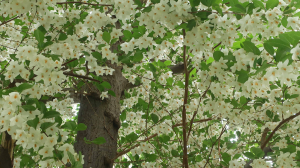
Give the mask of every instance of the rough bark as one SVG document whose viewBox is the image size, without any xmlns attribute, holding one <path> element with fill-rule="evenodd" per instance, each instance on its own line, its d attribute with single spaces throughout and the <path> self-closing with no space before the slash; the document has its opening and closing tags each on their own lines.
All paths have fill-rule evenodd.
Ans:
<svg viewBox="0 0 300 168">
<path fill-rule="evenodd" d="M 84 123 L 88 128 L 84 131 L 79 131 L 76 138 L 75 148 L 76 152 L 81 151 L 84 156 L 84 168 L 113 168 L 113 160 L 116 156 L 117 152 L 117 148 L 118 130 L 121 124 L 119 119 L 120 113 L 120 97 L 122 92 L 126 87 L 127 81 L 122 75 L 120 68 L 116 68 L 116 70 L 113 75 L 103 79 L 110 83 L 112 87 L 111 90 L 115 91 L 116 97 L 110 96 L 106 99 L 102 100 L 100 99 L 98 90 L 95 86 L 91 85 L 86 85 L 82 88 L 90 95 L 86 96 L 80 93 L 80 107 L 78 117 L 78 123 Z M 104 137 L 107 142 L 101 145 L 91 144 L 86 144 L 84 141 L 85 136 L 87 140 L 93 140 L 99 137 Z"/>
<path fill-rule="evenodd" d="M 0 148 L 0 168 L 12 168 L 13 164 L 12 165 L 13 159 L 13 152 L 15 144 L 15 140 L 13 140 L 9 134 L 6 131 L 2 133 L 2 138 Z"/>
</svg>

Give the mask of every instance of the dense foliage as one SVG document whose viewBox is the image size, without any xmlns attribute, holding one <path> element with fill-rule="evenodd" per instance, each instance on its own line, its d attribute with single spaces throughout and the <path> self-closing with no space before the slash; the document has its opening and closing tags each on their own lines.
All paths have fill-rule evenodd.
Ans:
<svg viewBox="0 0 300 168">
<path fill-rule="evenodd" d="M 0 76 L 1 80 L 0 99 L 0 120 L 1 132 L 7 131 L 16 141 L 14 156 L 14 167 L 63 167 L 69 162 L 74 167 L 82 167 L 84 156 L 74 151 L 73 144 L 77 131 L 88 129 L 84 124 L 78 124 L 72 110 L 73 97 L 69 90 L 79 90 L 85 83 L 91 83 L 99 89 L 101 99 L 106 100 L 115 95 L 110 83 L 106 81 L 115 71 L 113 64 L 122 68 L 123 74 L 134 86 L 122 95 L 120 120 L 122 124 L 119 130 L 118 148 L 118 157 L 115 161 L 115 167 L 127 167 L 131 165 L 137 167 L 241 167 L 300 167 L 300 134 L 299 130 L 300 100 L 299 76 L 300 36 L 300 1 L 296 0 L 135 0 L 88 0 L 84 1 L 56 0 L 2 0 L 0 4 Z M 108 141 L 100 137 L 93 140 L 86 139 L 86 143 L 95 143 L 100 145 Z"/>
</svg>

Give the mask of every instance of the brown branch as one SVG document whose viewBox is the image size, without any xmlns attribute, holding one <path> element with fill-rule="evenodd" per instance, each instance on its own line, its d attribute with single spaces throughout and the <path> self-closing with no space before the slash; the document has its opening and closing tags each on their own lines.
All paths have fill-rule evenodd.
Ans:
<svg viewBox="0 0 300 168">
<path fill-rule="evenodd" d="M 263 132 L 262 134 L 261 141 L 261 146 L 262 148 L 262 144 L 265 142 L 267 134 L 270 130 L 268 127 L 266 127 Z"/>
<path fill-rule="evenodd" d="M 211 85 L 211 82 L 210 84 L 206 90 L 205 90 L 203 94 L 200 98 L 197 110 L 195 111 L 192 118 L 190 122 L 190 125 L 187 137 L 187 141 L 190 135 L 190 133 L 192 129 L 192 125 L 196 115 L 198 111 L 198 109 L 200 105 L 200 103 L 203 97 L 205 97 L 205 96 Z"/>
<path fill-rule="evenodd" d="M 143 161 L 147 161 L 145 160 L 137 160 L 135 161 L 122 162 L 113 162 L 118 164 L 119 163 L 131 163 Z"/>
<path fill-rule="evenodd" d="M 65 66 L 67 64 L 76 60 L 77 60 L 77 58 L 73 58 L 75 59 L 72 59 L 62 64 L 61 66 Z M 78 58 L 81 58 L 85 55 L 82 55 Z"/>
<path fill-rule="evenodd" d="M 73 1 L 71 2 L 59 2 L 55 4 L 59 4 L 61 5 L 66 4 L 76 4 L 74 3 L 80 4 L 84 4 L 96 6 L 112 6 L 114 5 L 102 4 L 95 4 L 83 2 L 79 2 Z"/>
<path fill-rule="evenodd" d="M 216 47 L 217 48 L 220 44 L 221 45 L 222 42 L 219 42 L 217 45 L 212 48 L 213 51 Z"/>
<path fill-rule="evenodd" d="M 220 12 L 216 12 L 205 10 L 201 10 L 200 11 L 192 12 L 187 12 L 192 14 L 193 13 L 205 12 L 214 13 L 220 14 L 218 13 Z M 233 14 L 242 15 L 246 15 L 244 14 L 232 12 L 221 12 L 224 14 Z"/>
<path fill-rule="evenodd" d="M 118 153 L 117 154 L 115 158 L 112 160 L 115 160 L 119 157 L 129 152 L 131 152 L 129 151 L 139 146 L 141 144 L 137 144 L 128 149 Z M 141 141 L 143 142 L 148 141 L 148 140 L 153 138 L 157 136 L 158 136 L 157 132 L 156 134 L 154 134 L 143 140 Z"/>
<path fill-rule="evenodd" d="M 185 105 L 187 104 L 188 94 L 188 88 L 189 76 L 187 68 L 186 50 L 186 45 L 184 45 L 183 48 L 183 55 L 184 63 L 185 81 L 185 89 L 184 102 L 182 114 L 183 134 L 183 166 L 186 168 L 188 168 L 188 164 L 187 149 L 187 143 L 186 126 L 186 109 Z M 183 38 L 185 38 L 185 29 L 183 29 Z"/>
<path fill-rule="evenodd" d="M 64 75 L 77 77 L 80 78 L 89 80 L 97 82 L 101 82 L 97 80 L 89 77 L 76 74 L 75 74 L 72 72 L 63 72 Z"/>
<path fill-rule="evenodd" d="M 212 120 L 212 118 L 207 118 L 209 119 L 202 119 L 198 121 L 194 121 L 193 123 L 200 123 Z M 178 124 L 176 124 L 171 127 L 173 128 L 178 126 L 182 126 L 182 123 Z"/>
<path fill-rule="evenodd" d="M 300 115 L 300 112 L 296 113 L 296 114 L 289 117 L 281 121 L 278 125 L 272 132 L 268 137 L 265 142 L 261 145 L 261 149 L 264 149 L 269 141 L 270 141 L 273 136 L 278 129 L 284 124 L 288 122 L 296 117 Z"/>
<path fill-rule="evenodd" d="M 221 137 L 226 130 L 226 125 L 230 122 L 227 122 L 223 128 L 222 127 L 221 133 L 216 141 L 213 143 L 209 154 L 205 164 L 204 167 L 205 168 L 206 166 L 209 162 L 209 158 L 211 155 L 213 148 L 216 143 Z"/>
<path fill-rule="evenodd" d="M 0 24 L 1 27 L 3 25 L 7 23 L 20 17 L 20 16 L 16 16 L 17 17 L 12 18 L 4 22 L 3 22 Z M 21 15 L 22 16 L 22 15 Z"/>
</svg>

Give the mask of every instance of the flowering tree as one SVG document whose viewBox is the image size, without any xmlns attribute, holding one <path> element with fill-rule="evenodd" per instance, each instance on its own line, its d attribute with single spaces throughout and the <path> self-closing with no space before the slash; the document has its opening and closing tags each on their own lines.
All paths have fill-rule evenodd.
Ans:
<svg viewBox="0 0 300 168">
<path fill-rule="evenodd" d="M 137 167 L 228 167 L 232 168 L 269 167 L 300 167 L 299 139 L 300 91 L 299 87 L 300 25 L 300 4 L 298 0 L 127 0 L 90 0 L 86 1 L 40 0 L 2 0 L 0 4 L 0 60 L 0 76 L 1 80 L 0 99 L 0 126 L 2 139 L 0 149 L 0 167 L 83 167 L 87 168 L 124 167 L 131 165 Z M 73 115 L 71 103 L 78 103 L 79 111 L 77 115 Z"/>
</svg>

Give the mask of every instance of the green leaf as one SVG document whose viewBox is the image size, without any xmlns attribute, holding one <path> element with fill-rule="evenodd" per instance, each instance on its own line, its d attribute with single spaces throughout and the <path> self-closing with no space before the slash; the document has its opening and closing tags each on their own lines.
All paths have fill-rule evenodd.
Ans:
<svg viewBox="0 0 300 168">
<path fill-rule="evenodd" d="M 99 137 L 97 138 L 92 141 L 91 142 L 95 144 L 102 145 L 100 144 L 106 143 L 106 141 L 104 137 Z"/>
<path fill-rule="evenodd" d="M 34 36 L 38 42 L 39 44 L 43 44 L 45 32 L 44 34 L 40 29 L 36 29 L 34 32 Z"/>
<path fill-rule="evenodd" d="M 130 40 L 132 38 L 132 34 L 129 30 L 125 30 L 123 31 L 124 37 L 128 40 Z"/>
<path fill-rule="evenodd" d="M 86 37 L 83 37 L 77 40 L 80 41 L 82 43 L 83 43 L 87 40 L 88 36 L 84 36 Z"/>
<path fill-rule="evenodd" d="M 45 112 L 43 116 L 43 118 L 51 118 L 56 117 L 61 115 L 59 112 L 55 111 L 52 110 L 52 111 Z"/>
<path fill-rule="evenodd" d="M 159 118 L 157 115 L 152 113 L 151 115 L 152 121 L 156 124 L 158 122 Z"/>
<path fill-rule="evenodd" d="M 238 82 L 243 83 L 244 83 L 248 80 L 249 76 L 248 75 L 248 71 L 243 70 L 235 72 L 238 74 Z"/>
<path fill-rule="evenodd" d="M 153 162 L 157 159 L 157 155 L 155 154 L 150 154 L 146 153 L 144 154 L 147 161 L 149 162 Z"/>
<path fill-rule="evenodd" d="M 266 3 L 266 9 L 269 10 L 267 9 L 272 9 L 277 6 L 278 6 L 279 2 L 279 0 L 268 0 Z"/>
<path fill-rule="evenodd" d="M 269 118 L 272 119 L 274 114 L 273 113 L 272 111 L 268 110 L 267 109 L 266 113 Z"/>
<path fill-rule="evenodd" d="M 276 62 L 280 62 L 280 61 L 284 62 L 286 59 L 291 58 L 292 55 L 290 54 L 286 54 L 291 51 L 290 50 L 289 48 L 278 48 L 276 52 L 276 56 L 275 58 Z"/>
<path fill-rule="evenodd" d="M 123 121 L 126 119 L 126 112 L 122 112 L 120 116 L 120 120 Z"/>
<path fill-rule="evenodd" d="M 269 44 L 275 47 L 277 47 L 290 48 L 290 45 L 286 42 L 280 39 L 271 39 L 267 41 Z"/>
<path fill-rule="evenodd" d="M 26 111 L 32 111 L 36 110 L 36 107 L 35 107 L 31 105 L 23 105 L 22 108 Z"/>
<path fill-rule="evenodd" d="M 287 27 L 288 22 L 287 19 L 289 17 L 286 16 L 284 16 L 281 20 L 282 27 L 283 25 L 286 29 Z"/>
<path fill-rule="evenodd" d="M 44 103 L 42 102 L 38 102 L 37 106 L 39 110 L 43 113 L 47 112 L 47 109 Z"/>
<path fill-rule="evenodd" d="M 67 154 L 73 166 L 75 163 L 76 162 L 74 157 L 72 153 L 68 151 L 67 150 Z"/>
<path fill-rule="evenodd" d="M 155 66 L 151 63 L 147 64 L 149 65 L 151 71 L 154 73 L 156 72 L 156 70 Z"/>
<path fill-rule="evenodd" d="M 98 52 L 93 52 L 91 53 L 93 57 L 100 61 L 102 60 L 102 54 L 101 54 Z"/>
<path fill-rule="evenodd" d="M 217 61 L 219 61 L 221 57 L 224 57 L 224 53 L 220 51 L 215 51 L 213 54 L 213 58 Z"/>
<path fill-rule="evenodd" d="M 234 160 L 235 160 L 241 157 L 243 155 L 239 154 L 235 154 L 233 158 L 231 159 Z"/>
<path fill-rule="evenodd" d="M 229 10 L 234 11 L 232 12 L 242 13 L 246 13 L 246 8 L 244 7 L 240 4 L 236 4 L 236 5 L 230 8 Z"/>
<path fill-rule="evenodd" d="M 129 142 L 133 142 L 138 139 L 138 135 L 135 133 L 134 132 L 130 133 L 130 134 L 126 136 L 126 138 Z"/>
<path fill-rule="evenodd" d="M 208 57 L 210 58 L 206 60 L 206 64 L 209 64 L 213 62 L 214 60 L 214 58 L 212 57 Z"/>
<path fill-rule="evenodd" d="M 100 84 L 100 85 L 108 89 L 112 88 L 111 87 L 110 83 L 109 83 L 105 81 Z"/>
<path fill-rule="evenodd" d="M 240 104 L 243 105 L 246 103 L 247 103 L 247 101 L 246 97 L 242 96 L 240 98 Z"/>
<path fill-rule="evenodd" d="M 252 153 L 253 152 L 255 154 L 255 158 L 258 158 L 256 159 L 261 158 L 264 156 L 264 153 L 261 148 L 253 147 L 250 149 Z"/>
<path fill-rule="evenodd" d="M 28 120 L 27 123 L 28 125 L 36 129 L 38 122 L 39 124 L 39 119 L 37 116 L 36 118 L 32 120 Z"/>
<path fill-rule="evenodd" d="M 159 141 L 163 143 L 166 143 L 170 141 L 170 136 L 163 134 L 159 137 Z"/>
<path fill-rule="evenodd" d="M 43 26 L 39 26 L 38 29 L 39 30 L 44 34 L 48 33 L 47 32 L 47 31 Z"/>
<path fill-rule="evenodd" d="M 56 123 L 52 122 L 44 122 L 46 123 L 42 123 L 40 128 L 44 131 L 48 128 L 54 125 Z"/>
<path fill-rule="evenodd" d="M 255 159 L 255 155 L 253 153 L 249 152 L 244 152 L 246 153 L 242 153 L 248 158 L 251 159 Z"/>
<path fill-rule="evenodd" d="M 109 43 L 111 38 L 110 33 L 106 32 L 103 32 L 103 37 L 102 35 L 103 40 L 107 42 L 108 43 Z"/>
<path fill-rule="evenodd" d="M 83 57 L 81 58 L 79 58 L 79 62 L 80 64 L 84 64 L 85 62 L 85 58 Z"/>
<path fill-rule="evenodd" d="M 100 44 L 99 43 L 98 48 L 101 52 L 103 46 L 104 47 L 107 45 L 105 44 Z"/>
<path fill-rule="evenodd" d="M 290 45 L 296 46 L 300 40 L 300 32 L 297 32 L 293 31 L 291 32 L 287 32 L 280 34 L 279 33 L 279 38 L 284 41 L 287 41 L 285 42 L 292 44 Z"/>
<path fill-rule="evenodd" d="M 76 128 L 76 123 L 73 121 L 67 121 L 63 126 L 62 124 L 61 128 L 72 130 L 75 130 Z"/>
<path fill-rule="evenodd" d="M 255 44 L 250 41 L 244 41 L 243 43 L 245 51 L 254 53 L 256 55 L 260 55 L 260 51 L 259 50 L 255 45 Z"/>
<path fill-rule="evenodd" d="M 272 64 L 268 64 L 266 60 L 265 60 L 260 68 L 258 68 L 254 74 L 255 75 L 256 75 L 260 72 L 264 71 L 265 70 L 269 67 L 274 66 Z"/>
<path fill-rule="evenodd" d="M 178 157 L 179 155 L 178 151 L 176 150 L 171 150 L 171 153 L 173 157 Z"/>
<path fill-rule="evenodd" d="M 87 129 L 87 126 L 83 123 L 79 123 L 77 126 L 76 130 L 79 131 L 83 131 Z"/>
<path fill-rule="evenodd" d="M 229 162 L 231 159 L 231 155 L 230 155 L 227 153 L 222 153 L 222 159 L 223 159 L 225 163 L 229 164 Z"/>
<path fill-rule="evenodd" d="M 287 148 L 281 149 L 282 152 L 286 153 L 287 152 L 292 153 L 296 152 L 296 146 L 294 145 L 288 145 Z"/>
<path fill-rule="evenodd" d="M 60 33 L 58 40 L 63 41 L 67 39 L 67 35 L 64 33 Z"/>
<path fill-rule="evenodd" d="M 187 26 L 187 27 L 189 30 L 190 31 L 196 26 L 196 22 L 195 19 L 191 19 L 193 20 L 189 20 Z"/>
<path fill-rule="evenodd" d="M 56 116 L 55 118 L 55 122 L 58 123 L 57 126 L 58 128 L 62 123 L 62 118 L 60 116 Z"/>
<path fill-rule="evenodd" d="M 145 34 L 146 30 L 145 26 L 138 26 L 138 29 L 141 34 Z"/>
<path fill-rule="evenodd" d="M 112 96 L 116 97 L 116 95 L 112 90 L 108 90 L 108 94 L 112 95 Z"/>
<path fill-rule="evenodd" d="M 165 63 L 164 64 L 167 66 L 171 65 L 172 61 L 168 60 L 163 62 Z"/>
<path fill-rule="evenodd" d="M 263 2 L 262 4 L 261 0 L 253 0 L 254 6 L 257 7 L 261 7 L 259 8 L 264 9 L 265 8 Z"/>
<path fill-rule="evenodd" d="M 263 44 L 265 49 L 269 54 L 274 55 L 274 51 L 275 53 L 273 46 L 270 44 L 266 42 L 266 43 Z"/>
<path fill-rule="evenodd" d="M 25 90 L 28 89 L 32 88 L 34 86 L 32 85 L 27 83 L 23 83 L 17 87 L 16 90 L 16 91 L 20 93 Z"/>
<path fill-rule="evenodd" d="M 191 7 L 194 7 L 199 5 L 200 4 L 200 0 L 189 0 L 189 1 L 191 5 Z"/>
<path fill-rule="evenodd" d="M 171 77 L 170 77 L 166 79 L 167 83 L 167 85 L 172 86 L 173 84 L 174 79 Z"/>
<path fill-rule="evenodd" d="M 93 143 L 85 138 L 87 137 L 84 137 L 84 140 L 86 144 L 91 144 Z"/>
<path fill-rule="evenodd" d="M 141 51 L 137 51 L 134 55 L 133 60 L 135 62 L 141 62 L 143 58 L 143 55 Z"/>
</svg>

